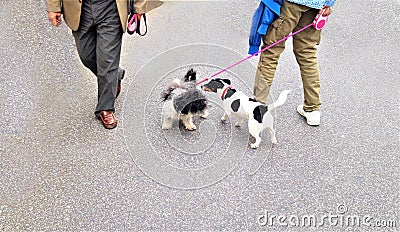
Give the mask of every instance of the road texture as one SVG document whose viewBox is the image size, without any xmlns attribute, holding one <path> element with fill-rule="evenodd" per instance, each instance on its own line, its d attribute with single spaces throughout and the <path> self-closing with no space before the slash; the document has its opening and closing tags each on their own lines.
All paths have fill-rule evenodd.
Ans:
<svg viewBox="0 0 400 232">
<path fill-rule="evenodd" d="M 218 120 L 223 114 L 218 97 L 207 93 L 211 104 L 209 119 L 194 119 L 199 130 L 187 132 L 177 123 L 168 131 L 161 131 L 162 104 L 159 99 L 160 92 L 172 79 L 182 77 L 188 68 L 196 68 L 199 78 L 204 78 L 245 57 L 251 17 L 258 4 L 257 0 L 219 1 L 166 1 L 148 13 L 149 32 L 145 37 L 125 36 L 121 64 L 127 71 L 121 95 L 116 103 L 116 114 L 121 122 L 115 130 L 105 130 L 92 113 L 96 104 L 96 79 L 79 61 L 71 34 L 64 23 L 58 30 L 47 21 L 44 1 L 22 0 L 17 2 L 2 0 L 0 4 L 1 18 L 0 51 L 0 121 L 0 231 L 39 230 L 73 231 L 86 230 L 130 231 L 135 230 L 199 230 L 342 231 L 398 231 L 400 224 L 400 141 L 399 50 L 398 35 L 399 29 L 398 0 L 379 1 L 371 0 L 338 1 L 324 31 L 319 51 L 323 102 L 321 127 L 309 127 L 295 109 L 302 101 L 302 87 L 298 69 L 289 41 L 280 61 L 271 94 L 273 100 L 283 89 L 293 89 L 286 103 L 274 112 L 278 144 L 271 147 L 269 132 L 263 132 L 261 147 L 256 151 L 249 148 L 248 143 L 252 141 L 246 126 L 235 128 L 233 119 L 224 124 Z M 257 57 L 221 75 L 232 80 L 235 87 L 251 95 Z"/>
</svg>

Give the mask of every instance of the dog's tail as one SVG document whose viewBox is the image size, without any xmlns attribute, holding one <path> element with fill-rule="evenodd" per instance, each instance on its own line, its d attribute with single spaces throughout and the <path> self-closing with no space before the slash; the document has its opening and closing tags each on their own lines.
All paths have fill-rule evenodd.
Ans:
<svg viewBox="0 0 400 232">
<path fill-rule="evenodd" d="M 281 92 L 277 100 L 271 104 L 269 105 L 268 106 L 268 110 L 273 110 L 273 109 L 282 105 L 286 102 L 287 98 L 287 95 L 293 90 L 285 90 Z"/>
<path fill-rule="evenodd" d="M 164 90 L 161 94 L 161 99 L 163 102 L 166 101 L 171 98 L 171 95 L 173 91 L 177 88 L 180 88 L 181 86 L 182 85 L 180 80 L 178 79 L 176 79 L 171 82 L 171 83 L 168 87 L 168 88 Z"/>
</svg>

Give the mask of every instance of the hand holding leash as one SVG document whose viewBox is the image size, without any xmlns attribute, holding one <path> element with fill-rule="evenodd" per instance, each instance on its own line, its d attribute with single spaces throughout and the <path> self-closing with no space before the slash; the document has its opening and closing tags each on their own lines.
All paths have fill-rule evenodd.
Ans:
<svg viewBox="0 0 400 232">
<path fill-rule="evenodd" d="M 328 6 L 323 6 L 323 8 L 319 10 L 319 14 L 322 14 L 324 16 L 329 16 L 332 12 L 332 8 Z"/>
<path fill-rule="evenodd" d="M 313 25 L 314 29 L 319 30 L 321 30 L 325 25 L 331 12 L 331 8 L 329 7 L 324 6 L 319 12 L 319 13 L 315 18 L 313 22 Z"/>
</svg>

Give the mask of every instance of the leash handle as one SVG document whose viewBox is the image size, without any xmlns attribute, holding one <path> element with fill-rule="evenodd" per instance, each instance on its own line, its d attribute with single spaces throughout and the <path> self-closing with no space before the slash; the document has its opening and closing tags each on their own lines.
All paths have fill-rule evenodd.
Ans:
<svg viewBox="0 0 400 232">
<path fill-rule="evenodd" d="M 147 27 L 147 22 L 146 15 L 142 13 L 142 17 L 144 22 L 145 27 L 145 31 L 143 34 L 140 29 L 141 25 L 141 18 L 139 21 L 138 16 L 139 18 L 138 14 L 135 14 L 134 11 L 134 0 L 130 0 L 129 3 L 129 15 L 127 27 L 127 33 L 131 35 L 135 33 L 136 33 L 141 36 L 145 36 L 146 35 L 148 30 Z"/>
<path fill-rule="evenodd" d="M 137 15 L 135 14 L 130 14 L 129 19 L 128 17 L 127 33 L 131 35 L 135 33 L 137 29 L 138 21 Z"/>
<path fill-rule="evenodd" d="M 138 14 L 131 14 L 128 19 L 127 29 L 127 33 L 131 35 L 135 33 L 136 33 L 141 36 L 145 36 L 146 35 L 148 30 L 147 27 L 147 22 L 146 15 L 142 13 L 142 17 L 144 22 L 145 27 L 145 31 L 143 34 L 140 29 L 141 27 L 141 20 L 138 19 Z"/>
<path fill-rule="evenodd" d="M 144 14 L 143 13 L 141 18 L 143 18 L 144 23 L 145 27 L 145 31 L 142 35 L 140 28 L 140 20 L 138 20 L 138 24 L 136 32 L 138 34 L 141 36 L 145 36 L 146 35 L 148 30 L 147 23 L 146 15 Z"/>
<path fill-rule="evenodd" d="M 328 21 L 328 15 L 325 16 L 323 15 L 327 8 L 324 8 L 321 13 L 316 16 L 313 22 L 313 25 L 314 29 L 319 30 L 320 30 L 325 26 L 327 21 Z"/>
</svg>

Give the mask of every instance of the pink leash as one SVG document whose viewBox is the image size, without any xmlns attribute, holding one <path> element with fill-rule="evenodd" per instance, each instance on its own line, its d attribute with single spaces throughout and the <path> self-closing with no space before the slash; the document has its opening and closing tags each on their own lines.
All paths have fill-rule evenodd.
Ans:
<svg viewBox="0 0 400 232">
<path fill-rule="evenodd" d="M 272 47 L 280 43 L 297 34 L 310 27 L 314 25 L 314 22 L 306 26 L 295 32 L 294 32 L 283 38 L 270 45 L 259 51 L 235 63 L 216 73 L 212 75 L 212 76 L 201 81 L 196 83 L 196 86 L 201 84 L 215 77 L 244 62 L 259 54 Z"/>
<path fill-rule="evenodd" d="M 319 30 L 321 30 L 325 25 L 327 21 L 328 17 L 329 16 L 323 16 L 323 11 L 324 13 L 325 9 L 323 9 L 322 13 L 317 15 L 313 22 L 297 31 L 292 33 L 259 51 L 237 62 L 218 72 L 214 74 L 209 78 L 205 78 L 205 79 L 201 81 L 196 83 L 196 86 L 209 80 L 223 73 L 236 66 L 253 57 L 278 44 L 299 33 L 308 28 L 314 25 L 314 29 Z"/>
</svg>

